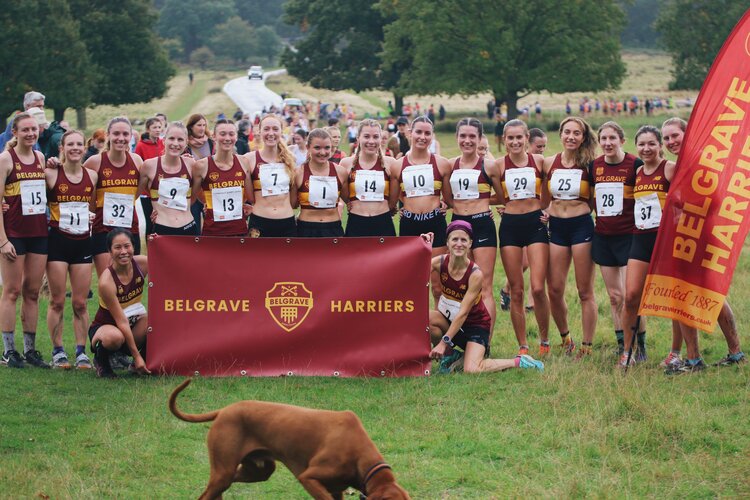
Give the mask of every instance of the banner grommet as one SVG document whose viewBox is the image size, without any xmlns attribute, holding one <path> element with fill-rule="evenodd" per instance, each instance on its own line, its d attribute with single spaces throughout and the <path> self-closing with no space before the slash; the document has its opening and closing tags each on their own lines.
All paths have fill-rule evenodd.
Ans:
<svg viewBox="0 0 750 500">
<path fill-rule="evenodd" d="M 340 372 L 338 371 L 334 371 L 333 374 L 334 377 L 338 377 L 340 376 Z"/>
<path fill-rule="evenodd" d="M 241 370 L 240 373 L 241 376 L 246 376 L 247 374 L 246 370 Z"/>
</svg>

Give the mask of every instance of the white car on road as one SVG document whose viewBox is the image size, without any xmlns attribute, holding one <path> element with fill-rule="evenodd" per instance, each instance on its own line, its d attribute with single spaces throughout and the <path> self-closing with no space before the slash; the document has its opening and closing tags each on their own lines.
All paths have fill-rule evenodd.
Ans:
<svg viewBox="0 0 750 500">
<path fill-rule="evenodd" d="M 251 66 L 248 71 L 248 79 L 252 80 L 253 79 L 258 79 L 262 80 L 263 78 L 263 70 L 261 66 Z"/>
</svg>

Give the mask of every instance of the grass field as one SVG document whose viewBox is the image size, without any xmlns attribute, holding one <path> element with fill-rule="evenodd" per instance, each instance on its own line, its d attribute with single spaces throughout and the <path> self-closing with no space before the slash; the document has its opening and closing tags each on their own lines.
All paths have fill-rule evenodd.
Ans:
<svg viewBox="0 0 750 500">
<path fill-rule="evenodd" d="M 624 376 L 615 368 L 614 343 L 608 300 L 601 279 L 596 281 L 599 316 L 594 356 L 579 364 L 555 351 L 547 360 L 544 374 L 514 371 L 480 376 L 456 375 L 404 379 L 272 378 L 196 379 L 178 401 L 184 411 L 198 413 L 242 399 L 260 399 L 328 409 L 349 409 L 358 414 L 403 486 L 417 499 L 583 498 L 750 498 L 750 365 L 708 370 L 698 375 L 669 378 L 656 366 L 669 349 L 670 324 L 662 319 L 648 319 L 649 361 Z M 113 381 L 96 379 L 92 373 L 0 369 L 0 386 L 6 387 L 4 408 L 0 412 L 0 498 L 196 498 L 209 478 L 205 444 L 206 424 L 188 424 L 177 420 L 167 410 L 166 399 L 181 377 L 124 377 Z M 176 117 L 188 112 L 188 105 L 211 107 L 211 99 L 224 95 L 207 91 L 223 84 L 211 73 L 200 73 L 193 88 L 176 82 L 166 99 L 143 108 L 144 116 L 165 109 Z M 226 498 L 306 499 L 305 491 L 282 465 L 267 483 L 233 485 Z M 750 312 L 750 292 L 742 285 L 750 280 L 750 258 L 745 245 L 730 295 L 746 353 L 750 348 L 747 319 Z M 508 314 L 499 310 L 492 347 L 493 357 L 512 357 L 517 349 Z M 700 335 L 703 355 L 709 363 L 723 356 L 727 349 L 720 333 Z M 580 340 L 580 311 L 573 282 L 569 279 L 567 295 L 574 338 Z M 47 303 L 42 299 L 38 345 L 47 360 L 51 351 L 44 321 Z M 634 131 L 640 123 L 659 123 L 663 118 L 636 117 L 620 120 L 627 130 L 629 152 Z M 439 133 L 445 156 L 458 154 L 453 135 Z M 72 345 L 69 304 L 66 310 L 65 342 L 70 352 Z M 504 278 L 499 261 L 495 273 L 495 296 Z M 551 133 L 549 153 L 560 151 L 559 140 Z M 532 346 L 538 341 L 533 319 L 529 317 Z M 109 116 L 115 110 L 96 110 L 88 117 Z M 91 300 L 88 307 L 93 317 L 97 301 Z M 551 340 L 559 340 L 553 327 Z"/>
</svg>

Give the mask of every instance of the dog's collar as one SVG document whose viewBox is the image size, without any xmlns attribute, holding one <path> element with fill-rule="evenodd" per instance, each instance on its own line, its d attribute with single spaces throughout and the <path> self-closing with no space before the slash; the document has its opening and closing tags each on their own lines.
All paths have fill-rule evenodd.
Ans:
<svg viewBox="0 0 750 500">
<path fill-rule="evenodd" d="M 392 469 L 390 465 L 384 462 L 378 462 L 369 469 L 364 478 L 362 492 L 366 494 L 367 484 L 376 474 L 382 470 L 387 469 Z"/>
</svg>

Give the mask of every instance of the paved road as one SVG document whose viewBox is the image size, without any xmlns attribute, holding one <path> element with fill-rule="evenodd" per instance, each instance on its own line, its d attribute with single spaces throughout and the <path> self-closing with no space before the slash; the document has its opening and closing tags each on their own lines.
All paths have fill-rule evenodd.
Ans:
<svg viewBox="0 0 750 500">
<path fill-rule="evenodd" d="M 260 113 L 264 107 L 268 108 L 273 104 L 280 106 L 282 102 L 282 97 L 270 90 L 265 85 L 265 79 L 270 76 L 287 73 L 285 69 L 281 69 L 264 73 L 264 80 L 249 80 L 246 76 L 228 81 L 224 86 L 223 90 L 237 105 L 244 113 L 248 113 L 252 116 L 256 113 Z"/>
</svg>

